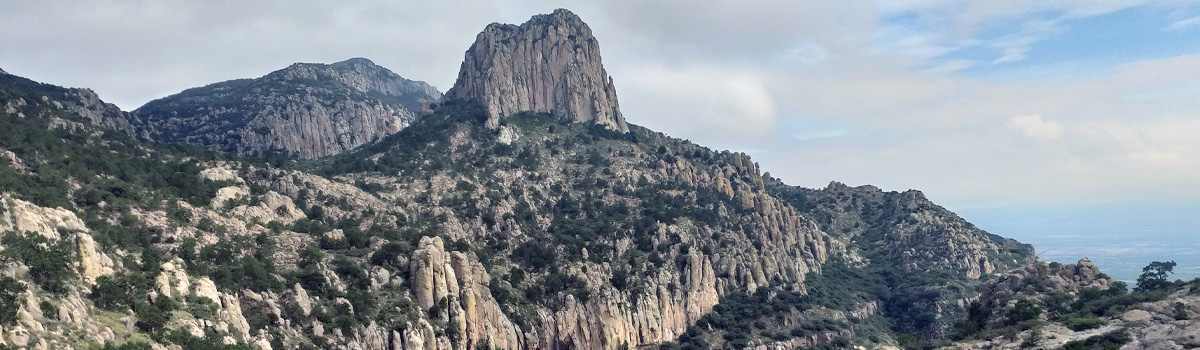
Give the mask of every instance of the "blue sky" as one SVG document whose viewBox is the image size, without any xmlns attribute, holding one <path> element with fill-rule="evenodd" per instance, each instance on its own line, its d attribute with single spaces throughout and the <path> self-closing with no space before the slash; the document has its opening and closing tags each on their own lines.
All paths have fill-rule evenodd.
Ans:
<svg viewBox="0 0 1200 350">
<path fill-rule="evenodd" d="M 1200 17 L 1191 9 L 1147 5 L 1128 8 L 1101 15 L 1063 20 L 1061 11 L 1034 15 L 1027 19 L 996 22 L 981 28 L 977 37 L 983 44 L 962 47 L 933 61 L 934 66 L 955 62 L 971 62 L 972 66 L 957 72 L 964 75 L 1002 81 L 1019 80 L 1033 80 L 1045 83 L 1054 83 L 1062 81 L 1046 80 L 1045 73 L 1066 81 L 1089 79 L 1098 70 L 1110 69 L 1120 64 L 1144 60 L 1184 55 L 1200 52 Z M 1003 62 L 995 62 L 1005 57 L 1003 42 L 1029 40 L 1028 44 L 1019 46 L 1025 52 L 1021 59 Z M 895 20 L 896 25 L 905 25 L 911 19 Z"/>
<path fill-rule="evenodd" d="M 1128 230 L 1087 228 L 1100 219 L 1125 220 L 1109 227 L 1151 227 L 1163 237 L 1196 238 L 1186 217 L 1200 202 L 1200 71 L 1200 12 L 1196 1 L 1084 0 L 1043 1 L 1039 0 L 981 1 L 920 0 L 839 2 L 818 0 L 716 1 L 415 1 L 373 0 L 351 2 L 270 0 L 247 2 L 93 0 L 89 2 L 0 0 L 0 67 L 9 72 L 54 84 L 94 88 L 103 99 L 127 109 L 187 88 L 230 79 L 260 76 L 295 62 L 334 62 L 364 56 L 406 77 L 429 82 L 444 90 L 452 85 L 464 52 L 480 29 L 492 22 L 519 23 L 562 6 L 582 16 L 601 44 L 605 67 L 614 80 L 626 120 L 714 148 L 748 152 L 771 174 L 797 186 L 820 187 L 832 181 L 897 190 L 920 189 L 933 200 L 976 221 L 991 232 L 1039 243 L 1047 253 L 1070 248 L 1071 240 L 1039 239 L 1097 232 L 1118 242 L 1135 242 L 1142 236 Z M 1153 208 L 1172 214 L 1152 221 L 1114 213 L 1110 208 Z M 1062 215 L 1062 220 L 1031 220 Z"/>
</svg>

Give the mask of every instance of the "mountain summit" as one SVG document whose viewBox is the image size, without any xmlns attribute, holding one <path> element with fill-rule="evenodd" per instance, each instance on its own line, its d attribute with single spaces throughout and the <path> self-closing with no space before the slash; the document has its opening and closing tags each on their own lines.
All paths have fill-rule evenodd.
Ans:
<svg viewBox="0 0 1200 350">
<path fill-rule="evenodd" d="M 251 155 L 285 154 L 311 159 L 337 154 L 395 133 L 416 119 L 423 101 L 440 99 L 441 95 L 435 88 L 423 82 L 409 80 L 364 58 L 354 58 L 333 64 L 297 63 L 259 78 L 233 80 L 190 89 L 146 104 L 133 112 L 148 127 L 148 138 L 155 141 L 192 143 L 220 151 Z"/>
<path fill-rule="evenodd" d="M 550 14 L 536 15 L 520 26 L 496 23 L 487 26 L 467 52 L 455 85 L 447 94 L 448 98 L 477 99 L 487 107 L 489 113 L 488 126 L 493 128 L 499 125 L 499 118 L 523 111 L 547 112 L 577 122 L 593 121 L 615 131 L 628 132 L 628 127 L 619 109 L 615 87 L 603 67 L 598 42 L 592 35 L 591 30 L 578 16 L 565 9 L 559 9 Z"/>
</svg>

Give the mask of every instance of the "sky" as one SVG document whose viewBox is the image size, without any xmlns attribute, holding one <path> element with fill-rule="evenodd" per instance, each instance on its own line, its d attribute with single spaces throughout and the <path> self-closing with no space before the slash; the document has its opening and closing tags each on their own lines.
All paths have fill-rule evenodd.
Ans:
<svg viewBox="0 0 1200 350">
<path fill-rule="evenodd" d="M 627 121 L 714 148 L 747 152 L 773 175 L 800 186 L 821 187 L 834 180 L 852 185 L 872 184 L 888 190 L 920 189 L 931 199 L 974 220 L 995 223 L 1003 235 L 1036 240 L 1047 224 L 1010 215 L 1070 216 L 1085 223 L 1112 216 L 1111 208 L 1160 208 L 1186 216 L 1200 199 L 1200 6 L 1195 1 L 1077 0 L 950 1 L 946 0 L 846 1 L 787 0 L 783 1 L 358 1 L 0 0 L 0 68 L 11 73 L 59 85 L 93 88 L 102 98 L 127 110 L 187 88 L 230 79 L 261 76 L 295 62 L 332 62 L 363 56 L 410 79 L 426 81 L 444 91 L 453 84 L 465 50 L 488 22 L 522 23 L 532 15 L 568 7 L 590 25 L 601 46 L 605 67 L 614 80 Z M 1157 225 L 1175 236 L 1200 237 L 1196 230 L 1168 217 L 1142 225 Z M 1082 226 L 1058 225 L 1071 234 L 1087 234 Z M 1132 239 L 1134 232 L 1107 233 Z"/>
</svg>

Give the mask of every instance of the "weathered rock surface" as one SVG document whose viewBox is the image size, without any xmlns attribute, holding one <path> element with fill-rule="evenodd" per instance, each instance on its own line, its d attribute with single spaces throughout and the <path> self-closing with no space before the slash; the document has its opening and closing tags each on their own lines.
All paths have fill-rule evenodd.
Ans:
<svg viewBox="0 0 1200 350">
<path fill-rule="evenodd" d="M 8 232 L 16 232 L 23 233 L 32 232 L 43 236 L 51 240 L 68 239 L 74 242 L 79 259 L 79 275 L 86 284 L 93 284 L 98 276 L 113 274 L 114 262 L 108 255 L 99 250 L 83 221 L 72 212 L 62 208 L 45 208 L 20 199 L 9 198 L 5 196 L 0 201 L 0 234 Z"/>
<path fill-rule="evenodd" d="M 0 232 L 16 231 L 21 233 L 34 232 L 42 235 L 49 239 L 54 240 L 60 239 L 63 235 L 76 232 L 86 232 L 87 229 L 82 220 L 70 211 L 62 208 L 49 208 L 41 207 L 24 200 L 5 197 L 0 199 L 0 205 L 6 209 L 0 213 Z"/>
<path fill-rule="evenodd" d="M 83 232 L 80 232 L 75 234 L 75 241 L 80 260 L 80 275 L 86 284 L 94 284 L 98 277 L 114 273 L 113 267 L 114 263 L 105 253 L 99 251 L 91 235 Z"/>
<path fill-rule="evenodd" d="M 101 101 L 96 93 L 90 89 L 66 88 L 34 82 L 22 77 L 0 72 L 0 84 L 19 86 L 29 90 L 12 92 L 27 94 L 23 96 L 7 96 L 0 107 L 0 112 L 20 117 L 29 116 L 43 117 L 51 120 L 51 126 L 74 128 L 79 122 L 117 131 L 136 137 L 141 127 L 139 122 L 132 114 L 122 111 L 115 105 Z"/>
<path fill-rule="evenodd" d="M 1057 265 L 1053 267 L 1043 262 L 1039 262 L 1027 265 L 987 281 L 981 285 L 978 300 L 984 309 L 992 312 L 988 322 L 1002 323 L 1007 312 L 1018 299 L 1026 299 L 1038 303 L 1042 301 L 1044 292 L 1058 292 L 1074 295 L 1086 288 L 1093 288 L 1107 291 L 1115 281 L 1110 278 L 1101 276 L 1097 267 L 1088 258 L 1083 258 L 1077 264 Z"/>
<path fill-rule="evenodd" d="M 251 155 L 285 154 L 308 158 L 317 158 L 339 153 L 375 141 L 399 131 L 417 118 L 423 102 L 439 99 L 441 95 L 435 88 L 425 83 L 405 79 L 365 59 L 357 58 L 328 65 L 299 63 L 260 78 L 227 81 L 189 90 L 148 103 L 133 112 L 148 128 L 144 138 L 164 142 L 181 142 L 197 144 L 216 150 Z"/>
<path fill-rule="evenodd" d="M 819 218 L 825 230 L 845 240 L 860 242 L 852 247 L 864 256 L 894 264 L 907 272 L 941 270 L 954 271 L 970 279 L 977 279 L 985 275 L 1004 272 L 1031 262 L 1035 254 L 1031 246 L 990 234 L 976 227 L 952 212 L 931 202 L 920 191 L 886 192 L 874 186 L 852 187 L 832 181 L 825 189 L 805 189 L 787 186 L 774 179 L 769 186 L 775 195 L 795 199 L 791 204 Z"/>
<path fill-rule="evenodd" d="M 521 111 L 547 112 L 579 122 L 594 122 L 624 133 L 629 130 L 619 109 L 616 91 L 612 80 L 603 68 L 598 42 L 593 36 L 591 30 L 578 16 L 564 9 L 559 9 L 550 14 L 538 15 L 520 26 L 495 23 L 488 25 L 466 53 L 456 84 L 447 94 L 447 98 L 479 100 L 489 109 L 488 125 L 496 128 L 499 124 L 499 119 Z"/>
<path fill-rule="evenodd" d="M 1190 293 L 1190 287 L 1185 287 L 1161 301 L 1136 304 L 1129 310 L 1117 316 L 1105 320 L 1105 324 L 1096 329 L 1073 331 L 1058 322 L 1049 322 L 1043 327 L 1037 341 L 1031 346 L 1023 344 L 1029 337 L 1029 331 L 1020 332 L 1014 337 L 1000 336 L 992 339 L 956 344 L 945 349 L 1009 350 L 1024 349 L 1060 349 L 1066 342 L 1077 341 L 1111 332 L 1124 330 L 1129 333 L 1130 339 L 1121 349 L 1190 349 L 1200 347 L 1200 321 L 1195 320 L 1199 314 L 1196 307 L 1200 304 L 1200 296 Z M 1183 304 L 1184 319 L 1177 319 L 1176 304 Z"/>
</svg>

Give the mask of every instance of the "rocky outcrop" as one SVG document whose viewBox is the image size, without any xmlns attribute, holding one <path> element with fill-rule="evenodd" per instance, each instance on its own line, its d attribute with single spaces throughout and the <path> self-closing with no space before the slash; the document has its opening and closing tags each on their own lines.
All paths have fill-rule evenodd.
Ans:
<svg viewBox="0 0 1200 350">
<path fill-rule="evenodd" d="M 988 322 L 998 324 L 1003 322 L 1008 310 L 1020 299 L 1030 300 L 1035 303 L 1041 303 L 1045 293 L 1054 292 L 1076 295 L 1082 290 L 1090 288 L 1107 291 L 1116 281 L 1100 274 L 1098 268 L 1087 258 L 1083 258 L 1076 264 L 1061 265 L 1057 264 L 1052 265 L 1042 262 L 1032 263 L 985 282 L 979 287 L 980 293 L 977 300 L 983 308 L 989 312 Z"/>
<path fill-rule="evenodd" d="M 1026 344 L 1030 336 L 1030 331 L 1025 331 L 1013 336 L 1000 336 L 990 339 L 955 344 L 944 349 L 1005 350 L 1030 349 L 1061 349 L 1066 342 L 1078 341 L 1112 332 L 1128 332 L 1129 340 L 1121 349 L 1190 349 L 1200 347 L 1200 321 L 1195 320 L 1200 314 L 1200 295 L 1191 292 L 1190 287 L 1185 287 L 1159 301 L 1136 304 L 1118 316 L 1104 319 L 1104 324 L 1094 329 L 1073 331 L 1060 322 L 1047 322 L 1040 330 L 1040 334 L 1032 344 Z"/>
<path fill-rule="evenodd" d="M 290 198 L 279 194 L 273 191 L 268 191 L 267 193 L 258 198 L 258 203 L 251 205 L 242 205 L 235 207 L 230 210 L 230 214 L 241 217 L 257 219 L 263 222 L 279 221 L 288 225 L 298 219 L 305 217 L 304 212 L 298 208 Z M 218 203 L 224 204 L 226 199 L 219 202 L 214 200 L 214 207 Z M 248 188 L 243 192 L 239 192 L 239 195 L 243 193 L 248 194 Z M 221 198 L 222 192 L 218 192 L 218 199 Z"/>
<path fill-rule="evenodd" d="M 405 79 L 362 57 L 328 65 L 299 63 L 260 78 L 229 81 L 192 89 L 148 103 L 133 112 L 147 127 L 146 139 L 164 142 L 181 142 L 197 144 L 216 150 L 251 155 L 279 154 L 315 158 L 336 154 L 396 133 L 417 118 L 423 102 L 439 99 L 441 95 L 435 88 L 425 83 Z"/>
<path fill-rule="evenodd" d="M 1077 264 L 1053 265 L 1042 262 L 1033 263 L 1011 271 L 994 279 L 988 281 L 981 285 L 981 301 L 993 299 L 1004 299 L 1030 289 L 1061 292 L 1072 294 L 1086 288 L 1095 288 L 1101 290 L 1107 290 L 1115 281 L 1105 276 L 1100 275 L 1098 268 L 1087 258 L 1083 258 Z"/>
<path fill-rule="evenodd" d="M 629 130 L 620 111 L 613 82 L 604 69 L 601 60 L 599 46 L 590 29 L 578 16 L 564 9 L 559 9 L 550 14 L 536 16 L 520 26 L 494 23 L 487 26 L 467 52 L 455 85 L 447 94 L 447 98 L 479 100 L 486 106 L 490 114 L 487 124 L 495 129 L 499 124 L 499 119 L 521 111 L 547 112 L 578 122 L 594 122 L 624 133 Z"/>
<path fill-rule="evenodd" d="M 831 332 L 821 333 L 795 338 L 788 340 L 759 345 L 748 348 L 745 350 L 792 350 L 812 346 L 832 343 L 837 337 L 842 336 L 848 337 L 852 335 L 848 330 L 841 332 Z"/>
<path fill-rule="evenodd" d="M 80 260 L 80 275 L 86 284 L 94 284 L 98 277 L 114 273 L 113 267 L 114 263 L 107 255 L 99 251 L 91 235 L 86 233 L 81 232 L 76 234 L 75 241 Z"/>
<path fill-rule="evenodd" d="M 72 212 L 62 208 L 45 208 L 23 200 L 11 198 L 4 194 L 0 200 L 0 234 L 7 232 L 16 232 L 23 233 L 32 232 L 43 236 L 51 240 L 68 239 L 74 242 L 79 259 L 79 275 L 86 284 L 93 284 L 98 276 L 113 274 L 114 261 L 106 254 L 99 250 L 83 221 Z"/>
<path fill-rule="evenodd" d="M 49 239 L 54 240 L 60 239 L 64 234 L 88 231 L 82 220 L 77 217 L 73 212 L 62 208 L 49 208 L 41 207 L 27 201 L 12 198 L 5 194 L 0 200 L 0 206 L 6 210 L 0 211 L 0 232 L 16 231 L 21 233 L 34 232 L 42 235 Z"/>
<path fill-rule="evenodd" d="M 517 349 L 526 343 L 520 328 L 507 317 L 492 296 L 489 286 L 491 278 L 486 269 L 476 260 L 461 252 L 446 252 L 441 237 L 423 237 L 410 261 L 410 271 L 412 290 L 421 309 L 426 310 L 436 307 L 445 310 L 439 313 L 443 320 L 466 336 L 467 348 L 474 348 L 474 344 L 484 342 L 496 348 Z M 430 344 L 434 339 L 422 339 L 421 344 Z"/>
<path fill-rule="evenodd" d="M 0 94 L 0 112 L 20 117 L 31 116 L 45 118 L 50 121 L 49 125 L 74 129 L 81 124 L 96 126 L 100 128 L 113 130 L 136 137 L 141 125 L 132 114 L 122 111 L 115 105 L 101 101 L 93 90 L 84 88 L 66 88 L 35 82 L 25 78 L 0 72 L 0 86 L 14 87 L 4 94 Z"/>
<path fill-rule="evenodd" d="M 874 186 L 852 187 L 833 181 L 824 189 L 806 189 L 784 185 L 773 178 L 769 184 L 773 195 L 791 199 L 791 204 L 817 218 L 825 230 L 846 241 L 857 242 L 852 247 L 868 259 L 895 265 L 906 272 L 952 271 L 970 279 L 978 279 L 982 276 L 1005 272 L 1031 262 L 1035 255 L 1032 246 L 987 233 L 948 210 L 930 201 L 920 191 L 886 192 Z"/>
<path fill-rule="evenodd" d="M 92 89 L 71 89 L 73 94 L 69 100 L 75 102 L 68 104 L 65 108 L 75 114 L 83 117 L 93 125 L 116 130 L 135 137 L 142 135 L 142 125 L 132 114 L 122 111 L 115 105 L 103 102 Z"/>
</svg>

